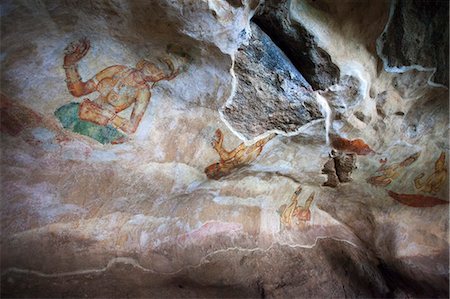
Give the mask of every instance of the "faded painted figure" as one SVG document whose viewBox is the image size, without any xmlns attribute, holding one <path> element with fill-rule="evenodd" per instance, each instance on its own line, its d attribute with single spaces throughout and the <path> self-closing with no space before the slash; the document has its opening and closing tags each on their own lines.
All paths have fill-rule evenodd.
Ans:
<svg viewBox="0 0 450 299">
<path fill-rule="evenodd" d="M 446 157 L 443 151 L 438 158 L 435 163 L 435 171 L 430 175 L 428 177 L 424 183 L 421 179 L 426 175 L 422 173 L 414 179 L 414 184 L 417 189 L 424 192 L 434 194 L 438 192 L 446 181 L 448 172 L 446 166 Z"/>
<path fill-rule="evenodd" d="M 420 151 L 408 157 L 404 160 L 398 163 L 394 163 L 388 166 L 387 163 L 387 159 L 380 160 L 381 165 L 376 171 L 377 173 L 381 173 L 381 175 L 369 177 L 366 181 L 374 186 L 385 187 L 392 183 L 394 180 L 400 176 L 400 171 L 409 166 L 417 160 L 420 155 Z"/>
<path fill-rule="evenodd" d="M 298 199 L 300 194 L 302 190 L 301 186 L 299 186 L 294 193 L 291 198 L 291 202 L 288 206 L 283 209 L 281 216 L 281 223 L 285 226 L 289 228 L 293 226 L 293 224 L 300 224 L 301 222 L 305 222 L 310 221 L 311 217 L 311 213 L 310 208 L 315 196 L 315 192 L 312 192 L 306 201 L 304 206 L 298 206 Z M 284 204 L 282 207 L 283 208 Z"/>
<path fill-rule="evenodd" d="M 77 64 L 87 53 L 90 47 L 90 42 L 86 38 L 72 43 L 65 49 L 64 64 L 67 86 L 71 94 L 76 97 L 81 97 L 99 91 L 99 96 L 92 101 L 86 97 L 81 104 L 73 103 L 62 107 L 55 112 L 63 126 L 81 134 L 86 135 L 97 140 L 102 143 L 120 143 L 125 141 L 127 135 L 136 131 L 149 103 L 151 95 L 148 83 L 154 83 L 163 80 L 172 80 L 179 74 L 180 68 L 176 69 L 172 61 L 168 58 L 161 59 L 162 64 L 154 63 L 144 59 L 138 62 L 134 69 L 123 65 L 116 65 L 108 67 L 98 73 L 90 80 L 83 82 L 78 72 Z M 119 113 L 132 106 L 131 117 L 120 117 Z M 78 115 L 79 119 L 75 119 Z"/>
<path fill-rule="evenodd" d="M 209 179 L 218 179 L 231 173 L 233 169 L 246 165 L 254 161 L 259 156 L 267 142 L 276 136 L 276 134 L 272 134 L 265 138 L 258 141 L 249 147 L 242 143 L 232 151 L 228 151 L 223 148 L 223 144 L 224 136 L 220 129 L 217 129 L 215 133 L 215 139 L 212 143 L 213 148 L 216 150 L 220 157 L 220 161 L 205 168 L 205 173 Z"/>
</svg>

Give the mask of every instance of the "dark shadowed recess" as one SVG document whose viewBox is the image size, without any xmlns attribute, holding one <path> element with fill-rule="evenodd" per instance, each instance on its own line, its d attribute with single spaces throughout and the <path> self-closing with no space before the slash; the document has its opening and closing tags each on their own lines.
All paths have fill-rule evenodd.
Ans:
<svg viewBox="0 0 450 299">
<path fill-rule="evenodd" d="M 431 78 L 432 82 L 449 87 L 449 54 L 449 1 L 426 0 L 416 1 L 392 1 L 391 16 L 385 31 L 380 37 L 379 42 L 379 53 L 384 60 L 386 70 L 398 68 L 401 72 L 401 69 L 415 66 L 419 68 L 436 68 L 436 71 Z"/>
<path fill-rule="evenodd" d="M 252 19 L 273 41 L 286 55 L 305 78 L 310 83 L 314 90 L 324 89 L 338 82 L 340 75 L 340 70 L 331 60 L 330 55 L 316 44 L 313 37 L 304 27 L 299 24 L 289 20 L 289 8 L 288 10 L 289 1 L 285 0 L 266 0 L 265 4 L 261 7 Z"/>
</svg>

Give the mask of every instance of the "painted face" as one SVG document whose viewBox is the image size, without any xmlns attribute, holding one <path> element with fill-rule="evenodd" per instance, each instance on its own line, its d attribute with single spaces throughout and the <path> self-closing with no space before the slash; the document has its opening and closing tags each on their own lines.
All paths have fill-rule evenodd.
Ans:
<svg viewBox="0 0 450 299">
<path fill-rule="evenodd" d="M 143 59 L 136 65 L 136 69 L 141 71 L 143 77 L 145 81 L 150 82 L 156 82 L 163 79 L 165 76 L 165 72 L 164 74 L 163 70 L 158 67 L 153 63 L 144 59 Z"/>
</svg>

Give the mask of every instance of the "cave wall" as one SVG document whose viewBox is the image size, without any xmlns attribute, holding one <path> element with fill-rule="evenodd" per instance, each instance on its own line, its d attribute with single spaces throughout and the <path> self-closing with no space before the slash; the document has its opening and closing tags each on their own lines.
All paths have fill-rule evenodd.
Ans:
<svg viewBox="0 0 450 299">
<path fill-rule="evenodd" d="M 1 2 L 1 209 L 1 293 L 3 297 L 403 297 L 407 296 L 448 297 L 448 148 L 448 80 L 443 69 L 448 69 L 448 18 L 444 18 L 448 5 L 437 1 L 427 16 L 419 14 L 420 3 L 367 1 L 214 1 L 168 1 L 24 1 Z M 103 96 L 99 91 L 76 97 L 67 90 L 64 62 L 68 44 L 84 38 L 90 41 L 90 48 L 77 64 L 81 78 L 86 81 L 111 65 L 120 65 L 134 70 L 142 59 L 170 57 L 179 71 L 174 78 L 147 85 L 152 97 L 134 133 L 126 134 L 119 128 L 94 128 L 91 122 L 66 127 L 58 110 Z M 411 29 L 422 37 L 412 46 Z M 130 108 L 118 114 L 124 118 L 132 118 Z M 224 138 L 222 152 L 218 152 L 220 133 Z M 323 184 L 337 179 L 335 187 Z M 118 134 L 126 138 L 113 138 L 107 134 Z"/>
</svg>

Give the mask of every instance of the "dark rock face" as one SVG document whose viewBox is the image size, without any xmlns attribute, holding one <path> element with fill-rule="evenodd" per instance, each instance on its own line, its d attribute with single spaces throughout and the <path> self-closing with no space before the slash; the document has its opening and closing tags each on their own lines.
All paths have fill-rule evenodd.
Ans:
<svg viewBox="0 0 450 299">
<path fill-rule="evenodd" d="M 319 105 L 313 95 L 311 87 L 283 53 L 257 25 L 252 24 L 252 36 L 247 46 L 242 46 L 236 54 L 235 71 L 237 78 L 237 91 L 233 100 L 224 107 L 223 113 L 228 122 L 240 133 L 246 138 L 251 139 L 270 130 L 279 130 L 287 133 L 294 132 L 307 123 L 322 117 Z"/>
<path fill-rule="evenodd" d="M 449 87 L 448 69 L 449 65 L 448 53 L 449 51 L 448 27 L 449 5 L 448 1 L 403 1 L 399 0 L 394 2 L 391 8 L 391 16 L 385 29 L 378 41 L 378 53 L 384 61 L 385 67 L 387 71 L 391 71 L 402 72 L 414 68 L 420 70 L 436 70 L 430 80 L 435 83 Z"/>
<path fill-rule="evenodd" d="M 309 33 L 306 28 L 299 24 L 289 20 L 289 14 L 288 1 L 284 0 L 267 0 L 257 16 L 253 17 L 254 22 L 260 26 L 265 33 L 269 35 L 278 47 L 280 47 L 315 90 L 320 89 L 325 89 L 329 86 L 338 82 L 340 74 L 339 68 L 332 62 L 329 54 L 324 50 L 318 46 L 314 40 L 314 36 Z"/>
<path fill-rule="evenodd" d="M 335 152 L 325 164 L 322 170 L 322 173 L 327 175 L 327 181 L 322 185 L 325 186 L 336 188 L 340 182 L 344 183 L 352 181 L 351 172 L 356 169 L 356 154 L 351 153 L 351 154 Z"/>
<path fill-rule="evenodd" d="M 109 264 L 103 269 L 65 275 L 45 275 L 12 273 L 2 279 L 2 297 L 85 297 L 88 293 L 89 297 L 131 298 L 203 298 L 207 297 L 226 298 L 288 298 L 293 296 L 301 298 L 327 298 L 332 292 L 337 298 L 351 297 L 362 297 L 369 298 L 384 297 L 388 291 L 386 284 L 376 266 L 376 261 L 370 251 L 365 251 L 343 242 L 329 239 L 320 241 L 312 248 L 294 248 L 287 246 L 276 245 L 266 250 L 233 250 L 214 253 L 202 264 L 185 269 L 177 273 L 160 273 L 141 268 L 132 263 L 120 262 Z M 238 273 L 231 269 L 239 269 Z"/>
</svg>

